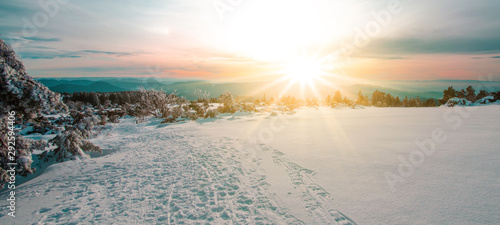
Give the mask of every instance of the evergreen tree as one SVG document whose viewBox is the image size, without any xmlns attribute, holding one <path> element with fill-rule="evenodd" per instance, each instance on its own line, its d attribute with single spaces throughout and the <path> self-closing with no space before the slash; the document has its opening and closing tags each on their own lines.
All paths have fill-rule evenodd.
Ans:
<svg viewBox="0 0 500 225">
<path fill-rule="evenodd" d="M 368 102 L 366 101 L 368 101 L 366 97 L 363 95 L 361 91 L 358 92 L 358 97 L 356 101 L 356 104 L 361 105 L 367 105 Z"/>
<path fill-rule="evenodd" d="M 384 106 L 385 98 L 385 93 L 384 93 L 380 91 L 376 90 L 372 95 L 372 105 L 379 107 L 380 107 Z"/>
<path fill-rule="evenodd" d="M 426 100 L 423 104 L 424 107 L 432 107 L 436 106 L 436 100 L 432 98 L 430 98 Z"/>
<path fill-rule="evenodd" d="M 407 96 L 404 97 L 406 98 L 402 101 L 403 107 L 409 107 L 409 101 Z"/>
<path fill-rule="evenodd" d="M 494 101 L 496 101 L 500 100 L 500 91 L 496 91 L 498 92 L 493 92 L 492 94 L 494 97 Z"/>
<path fill-rule="evenodd" d="M 337 103 L 341 103 L 343 98 L 342 99 L 342 95 L 340 91 L 336 91 L 333 98 L 333 101 Z"/>
<path fill-rule="evenodd" d="M 489 95 L 489 93 L 485 90 L 480 90 L 480 91 L 476 97 L 475 101 L 479 100 Z"/>
<path fill-rule="evenodd" d="M 332 99 L 330 95 L 328 95 L 325 100 L 325 104 L 329 106 L 331 105 Z"/>
<path fill-rule="evenodd" d="M 468 86 L 466 89 L 466 99 L 469 101 L 474 102 L 476 99 L 475 89 L 471 86 Z"/>
<path fill-rule="evenodd" d="M 439 100 L 440 105 L 441 104 L 444 104 L 451 98 L 457 97 L 457 91 L 451 86 L 449 87 L 448 88 L 448 89 L 443 91 L 443 98 Z"/>
<path fill-rule="evenodd" d="M 403 104 L 402 103 L 399 97 L 396 97 L 394 105 L 395 107 L 399 107 Z"/>
<path fill-rule="evenodd" d="M 102 153 L 101 148 L 95 145 L 89 141 L 85 139 L 80 130 L 76 129 L 70 129 L 59 135 L 49 141 L 51 143 L 57 147 L 53 151 L 54 156 L 55 156 L 57 161 L 61 162 L 71 158 L 75 157 L 90 158 L 85 152 L 98 152 Z M 46 157 L 43 154 L 42 157 Z"/>
<path fill-rule="evenodd" d="M 457 96 L 455 97 L 462 98 L 466 98 L 467 94 L 467 92 L 463 89 L 461 89 L 461 90 L 457 92 Z"/>
</svg>

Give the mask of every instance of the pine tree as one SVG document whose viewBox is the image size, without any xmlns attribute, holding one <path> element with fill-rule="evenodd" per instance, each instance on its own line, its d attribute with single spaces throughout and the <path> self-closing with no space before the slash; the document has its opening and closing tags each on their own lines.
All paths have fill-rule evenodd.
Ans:
<svg viewBox="0 0 500 225">
<path fill-rule="evenodd" d="M 325 104 L 329 106 L 331 105 L 332 99 L 330 95 L 328 95 L 325 100 Z"/>
<path fill-rule="evenodd" d="M 457 96 L 455 97 L 462 98 L 466 98 L 467 94 L 467 92 L 463 89 L 461 89 L 461 90 L 457 92 Z"/>
<path fill-rule="evenodd" d="M 479 100 L 487 96 L 489 96 L 489 93 L 485 90 L 480 90 L 480 91 L 476 97 L 475 101 Z"/>
<path fill-rule="evenodd" d="M 476 99 L 475 89 L 471 86 L 468 86 L 466 89 L 466 99 L 469 101 L 474 102 Z"/>
<path fill-rule="evenodd" d="M 432 107 L 436 106 L 436 100 L 432 98 L 430 98 L 426 100 L 423 104 L 424 107 Z"/>
<path fill-rule="evenodd" d="M 361 105 L 367 105 L 367 101 L 368 101 L 366 97 L 363 95 L 361 91 L 359 91 L 358 94 L 358 96 L 356 100 L 356 104 Z"/>
<path fill-rule="evenodd" d="M 399 107 L 403 104 L 402 103 L 399 97 L 396 97 L 395 101 L 393 106 L 395 107 Z"/>
<path fill-rule="evenodd" d="M 341 103 L 343 98 L 342 99 L 342 95 L 340 91 L 336 91 L 334 94 L 333 101 L 336 103 Z"/>
<path fill-rule="evenodd" d="M 80 131 L 76 129 L 70 129 L 59 135 L 49 141 L 51 143 L 55 146 L 57 146 L 53 151 L 53 155 L 55 156 L 57 161 L 62 162 L 75 157 L 88 158 L 90 157 L 84 152 L 98 152 L 102 153 L 101 148 L 95 145 L 89 141 L 85 139 Z"/>
<path fill-rule="evenodd" d="M 440 105 L 441 104 L 444 104 L 451 98 L 457 97 L 457 91 L 451 86 L 449 87 L 448 88 L 448 89 L 443 91 L 443 98 L 439 100 Z"/>
</svg>

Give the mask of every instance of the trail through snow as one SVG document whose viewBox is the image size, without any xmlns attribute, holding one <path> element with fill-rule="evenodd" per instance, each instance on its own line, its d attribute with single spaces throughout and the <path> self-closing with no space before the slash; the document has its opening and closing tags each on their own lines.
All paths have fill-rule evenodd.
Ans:
<svg viewBox="0 0 500 225">
<path fill-rule="evenodd" d="M 290 161 L 278 150 L 263 145 L 256 151 L 247 151 L 240 145 L 245 141 L 226 137 L 218 140 L 202 136 L 196 129 L 197 123 L 162 126 L 155 120 L 136 125 L 131 118 L 114 126 L 112 131 L 94 140 L 94 142 L 106 149 L 120 149 L 116 153 L 89 160 L 63 163 L 51 166 L 44 174 L 22 185 L 17 191 L 17 214 L 15 219 L 5 214 L 1 220 L 7 224 L 69 224 L 86 223 L 105 224 L 109 223 L 126 224 L 183 224 L 202 223 L 223 224 L 355 224 L 350 219 L 334 209 L 331 195 L 315 182 L 313 172 Z M 292 208 L 284 207 L 277 198 L 287 197 L 294 204 Z M 286 196 L 276 196 L 284 191 L 279 187 L 286 187 Z M 267 174 L 272 173 L 276 180 L 270 180 Z M 270 183 L 276 183 L 275 188 Z"/>
</svg>

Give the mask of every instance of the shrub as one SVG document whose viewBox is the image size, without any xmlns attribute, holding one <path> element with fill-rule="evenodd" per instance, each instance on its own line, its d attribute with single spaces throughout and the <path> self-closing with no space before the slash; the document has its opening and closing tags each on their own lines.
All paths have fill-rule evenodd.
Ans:
<svg viewBox="0 0 500 225">
<path fill-rule="evenodd" d="M 114 123 L 118 123 L 120 122 L 119 117 L 118 115 L 113 115 L 109 117 L 109 122 Z"/>
<path fill-rule="evenodd" d="M 85 158 L 90 158 L 85 152 L 98 152 L 102 153 L 102 149 L 84 138 L 84 136 L 79 129 L 70 129 L 50 140 L 49 142 L 57 147 L 52 151 L 52 155 L 56 158 L 57 161 L 61 162 L 65 161 L 69 159 L 75 159 L 76 157 Z M 46 153 L 42 157 L 48 156 Z"/>
<path fill-rule="evenodd" d="M 461 98 L 454 97 L 454 98 L 449 99 L 446 104 L 447 105 L 445 106 L 452 107 L 459 105 L 463 106 L 467 106 L 471 105 L 471 102 L 466 100 L 467 99 Z"/>
<path fill-rule="evenodd" d="M 7 121 L 8 121 L 6 117 L 2 117 L 0 120 L 0 188 L 3 187 L 4 183 L 9 181 L 10 177 L 7 171 L 11 167 L 7 164 L 13 161 L 17 162 L 16 170 L 16 174 L 23 176 L 33 173 L 35 171 L 31 167 L 32 162 L 31 155 L 34 150 L 45 150 L 45 147 L 47 147 L 47 143 L 42 140 L 35 140 L 24 138 L 19 135 L 14 135 L 15 139 L 14 143 L 16 147 L 15 155 L 13 156 L 15 160 L 11 160 L 12 155 L 13 154 L 9 155 L 8 142 L 8 134 Z"/>
<path fill-rule="evenodd" d="M 237 102 L 231 92 L 227 91 L 219 97 L 219 101 L 223 104 L 216 109 L 221 113 L 234 113 L 239 110 L 239 108 Z"/>
<path fill-rule="evenodd" d="M 213 109 L 209 109 L 209 111 L 208 109 L 205 115 L 205 118 L 216 118 L 218 116 L 219 112 L 217 110 Z"/>
</svg>

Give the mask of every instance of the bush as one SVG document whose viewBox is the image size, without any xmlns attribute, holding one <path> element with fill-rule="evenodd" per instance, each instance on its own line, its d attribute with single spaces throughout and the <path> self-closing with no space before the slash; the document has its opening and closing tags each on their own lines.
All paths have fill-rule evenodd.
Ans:
<svg viewBox="0 0 500 225">
<path fill-rule="evenodd" d="M 0 189 L 7 182 L 11 179 L 7 171 L 11 167 L 7 164 L 14 161 L 17 162 L 16 170 L 16 174 L 23 176 L 25 176 L 34 172 L 36 172 L 31 167 L 32 162 L 31 155 L 34 150 L 43 150 L 47 147 L 47 143 L 42 140 L 34 140 L 25 138 L 19 135 L 14 135 L 15 139 L 15 150 L 14 160 L 11 160 L 12 155 L 13 154 L 9 155 L 8 142 L 8 134 L 7 119 L 4 115 L 4 117 L 0 118 Z"/>
<path fill-rule="evenodd" d="M 109 117 L 109 122 L 114 123 L 118 123 L 120 122 L 119 117 L 118 115 L 113 115 Z"/>
<path fill-rule="evenodd" d="M 253 104 L 249 103 L 242 103 L 241 108 L 242 111 L 247 112 L 255 112 L 257 111 L 255 106 Z"/>
<path fill-rule="evenodd" d="M 475 103 L 481 104 L 485 104 L 490 103 L 495 101 L 495 100 L 494 96 L 488 96 L 484 97 L 476 101 Z"/>
<path fill-rule="evenodd" d="M 237 102 L 231 92 L 227 91 L 219 97 L 219 101 L 223 104 L 216 109 L 221 113 L 230 113 L 232 114 L 239 110 L 239 108 Z"/>
<path fill-rule="evenodd" d="M 85 152 L 98 152 L 102 153 L 101 148 L 95 145 L 86 139 L 79 129 L 72 129 L 68 130 L 52 139 L 48 142 L 58 147 L 53 150 L 51 155 L 54 156 L 57 161 L 61 162 L 65 161 L 69 159 L 76 159 L 77 157 L 84 158 L 90 158 Z M 49 156 L 46 151 L 42 157 L 44 158 Z"/>
<path fill-rule="evenodd" d="M 181 106 L 177 106 L 175 107 L 169 108 L 164 115 L 164 119 L 163 123 L 172 123 L 176 122 L 178 118 L 184 115 L 184 111 L 182 107 Z"/>
<path fill-rule="evenodd" d="M 208 109 L 205 115 L 205 118 L 215 118 L 217 117 L 219 113 L 218 111 L 213 109 L 209 109 L 209 111 Z"/>
<path fill-rule="evenodd" d="M 449 99 L 446 104 L 446 106 L 451 107 L 453 107 L 459 105 L 463 106 L 467 106 L 471 105 L 471 102 L 463 98 L 454 97 L 454 98 Z"/>
</svg>

